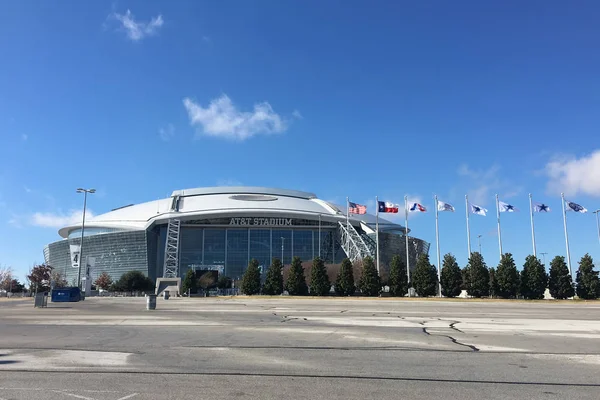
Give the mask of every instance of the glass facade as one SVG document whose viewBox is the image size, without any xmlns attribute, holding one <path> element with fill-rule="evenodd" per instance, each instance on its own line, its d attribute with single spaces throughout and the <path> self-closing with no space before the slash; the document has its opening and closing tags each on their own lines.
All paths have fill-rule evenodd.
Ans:
<svg viewBox="0 0 600 400">
<path fill-rule="evenodd" d="M 83 243 L 83 257 L 89 256 L 95 258 L 95 266 L 90 274 L 94 281 L 100 273 L 105 271 L 116 281 L 123 273 L 134 270 L 138 270 L 153 277 L 149 274 L 148 249 L 146 231 L 128 231 L 92 236 L 85 236 Z M 57 242 L 48 245 L 48 263 L 64 275 L 69 284 L 76 284 L 78 275 L 78 268 L 72 268 L 70 260 L 70 244 L 80 245 L 80 239 L 67 239 Z"/>
<path fill-rule="evenodd" d="M 295 219 L 293 226 L 261 227 L 262 219 L 248 223 L 248 219 L 238 219 L 246 222 L 246 226 L 226 224 L 232 220 L 228 218 L 185 222 L 181 227 L 179 243 L 179 274 L 183 277 L 189 269 L 202 270 L 217 270 L 232 278 L 241 278 L 250 260 L 256 258 L 265 272 L 273 258 L 282 258 L 284 264 L 289 265 L 295 255 L 308 262 L 318 255 L 328 264 L 339 264 L 346 255 L 341 245 L 337 228 L 331 224 L 323 226 L 320 231 L 303 220 L 297 225 Z M 162 276 L 167 225 L 157 225 L 146 231 L 112 231 L 98 230 L 96 235 L 84 237 L 84 255 L 96 257 L 96 268 L 91 272 L 94 280 L 100 272 L 107 271 L 115 281 L 126 271 L 137 270 L 144 272 L 152 279 Z M 44 249 L 44 256 L 47 263 L 64 273 L 69 283 L 76 282 L 77 269 L 71 268 L 69 244 L 79 244 L 80 236 L 75 237 L 50 244 Z M 394 233 L 380 232 L 380 257 L 382 269 L 386 270 L 392 256 L 396 254 L 405 257 L 405 237 Z M 409 238 L 409 256 L 412 270 L 419 254 L 428 252 L 430 244 L 415 238 Z M 372 247 L 374 243 L 374 234 L 367 235 L 362 233 L 364 240 Z"/>
</svg>

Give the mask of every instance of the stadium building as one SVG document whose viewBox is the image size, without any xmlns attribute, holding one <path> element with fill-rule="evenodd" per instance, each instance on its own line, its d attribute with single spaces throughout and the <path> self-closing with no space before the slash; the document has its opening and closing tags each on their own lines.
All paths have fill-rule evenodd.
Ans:
<svg viewBox="0 0 600 400">
<path fill-rule="evenodd" d="M 255 187 L 214 187 L 173 191 L 170 198 L 121 207 L 85 221 L 82 257 L 94 257 L 95 265 L 90 274 L 93 281 L 104 270 L 116 279 L 130 270 L 141 271 L 152 279 L 183 277 L 190 268 L 199 271 L 216 271 L 234 279 L 241 277 L 251 259 L 257 259 L 265 269 L 274 257 L 280 258 L 288 265 L 295 255 L 308 262 L 319 255 L 328 264 L 339 264 L 346 256 L 355 261 L 370 256 L 375 257 L 375 216 L 370 214 L 356 215 L 350 214 L 348 227 L 346 223 L 346 208 L 320 199 L 314 194 L 300 191 Z M 69 283 L 77 282 L 78 268 L 73 268 L 72 251 L 81 244 L 81 223 L 61 228 L 58 233 L 63 239 L 45 246 L 44 253 L 46 263 L 64 273 Z M 386 270 L 393 255 L 398 254 L 405 258 L 405 227 L 379 217 L 380 262 L 382 270 Z M 409 253 L 411 269 L 415 267 L 417 255 L 429 251 L 429 243 L 409 236 Z"/>
</svg>

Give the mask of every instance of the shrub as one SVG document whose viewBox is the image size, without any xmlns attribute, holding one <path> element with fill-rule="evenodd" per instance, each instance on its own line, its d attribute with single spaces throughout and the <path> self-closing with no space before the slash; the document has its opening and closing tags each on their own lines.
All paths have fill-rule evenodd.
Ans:
<svg viewBox="0 0 600 400">
<path fill-rule="evenodd" d="M 380 293 L 381 289 L 380 279 L 375 265 L 371 257 L 368 256 L 363 259 L 363 268 L 360 280 L 359 281 L 358 288 L 364 296 L 376 296 Z"/>
<path fill-rule="evenodd" d="M 243 276 L 242 281 L 241 289 L 244 294 L 249 295 L 254 295 L 260 293 L 261 285 L 261 275 L 258 262 L 256 259 L 252 259 L 249 263 L 248 267 Z"/>
<path fill-rule="evenodd" d="M 348 258 L 342 259 L 342 261 L 340 270 L 335 283 L 335 291 L 337 295 L 344 296 L 349 296 L 355 293 L 355 286 L 353 272 L 353 266 L 351 262 Z"/>
<path fill-rule="evenodd" d="M 442 295 L 448 297 L 455 297 L 461 294 L 462 280 L 462 274 L 460 268 L 457 263 L 455 257 L 449 253 L 444 256 L 441 273 L 441 285 Z"/>
</svg>

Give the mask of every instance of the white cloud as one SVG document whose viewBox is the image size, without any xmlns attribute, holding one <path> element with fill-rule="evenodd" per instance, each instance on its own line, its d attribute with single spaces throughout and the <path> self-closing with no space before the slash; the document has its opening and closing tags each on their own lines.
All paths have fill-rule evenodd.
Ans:
<svg viewBox="0 0 600 400">
<path fill-rule="evenodd" d="M 21 137 L 22 141 L 27 141 L 28 139 L 28 135 L 26 134 L 21 134 Z"/>
<path fill-rule="evenodd" d="M 299 110 L 295 110 L 292 112 L 292 116 L 297 119 L 303 119 L 303 117 L 301 113 L 300 114 Z"/>
<path fill-rule="evenodd" d="M 227 95 L 223 95 L 211 101 L 208 107 L 204 108 L 189 98 L 184 98 L 183 103 L 187 111 L 192 126 L 200 126 L 204 134 L 211 136 L 237 140 L 244 140 L 258 134 L 271 134 L 282 133 L 287 129 L 287 125 L 281 116 L 276 113 L 268 102 L 256 103 L 252 112 L 244 112 L 238 110 Z"/>
<path fill-rule="evenodd" d="M 119 22 L 120 26 L 126 33 L 128 38 L 133 41 L 138 41 L 148 36 L 151 36 L 156 34 L 158 30 L 164 23 L 162 15 L 153 18 L 148 22 L 136 21 L 129 8 L 124 14 L 114 13 L 109 16 Z"/>
<path fill-rule="evenodd" d="M 83 213 L 82 210 L 72 210 L 67 213 L 37 212 L 31 215 L 29 222 L 32 225 L 42 227 L 61 228 L 69 225 L 76 224 L 81 222 Z M 90 210 L 86 210 L 86 220 L 94 217 L 94 214 Z"/>
<path fill-rule="evenodd" d="M 210 37 L 205 35 L 203 37 L 202 35 L 202 40 L 207 43 L 211 43 L 212 41 Z"/>
<path fill-rule="evenodd" d="M 24 186 L 23 187 L 24 191 L 27 193 L 32 193 L 32 189 L 28 188 L 30 187 Z"/>
<path fill-rule="evenodd" d="M 500 165 L 493 165 L 486 169 L 473 169 L 466 164 L 462 164 L 457 171 L 458 175 L 464 177 L 467 181 L 467 188 L 466 193 L 469 197 L 469 202 L 479 205 L 484 206 L 492 201 L 496 192 L 502 199 L 506 199 L 517 196 L 521 191 L 521 187 L 515 185 L 502 177 Z"/>
<path fill-rule="evenodd" d="M 593 196 L 600 196 L 600 150 L 597 150 L 580 158 L 570 157 L 565 157 L 548 162 L 545 167 L 545 173 L 550 179 L 547 185 L 547 189 L 551 194 L 563 192 L 567 195 L 574 196 L 580 193 Z"/>
<path fill-rule="evenodd" d="M 169 124 L 165 127 L 163 127 L 159 129 L 159 134 L 160 138 L 164 141 L 168 141 L 174 137 L 175 133 L 175 129 L 173 125 Z"/>
</svg>

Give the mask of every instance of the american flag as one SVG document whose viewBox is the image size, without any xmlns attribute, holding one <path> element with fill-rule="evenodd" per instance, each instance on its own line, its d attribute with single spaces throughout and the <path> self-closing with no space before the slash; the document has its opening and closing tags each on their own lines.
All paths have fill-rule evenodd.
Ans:
<svg viewBox="0 0 600 400">
<path fill-rule="evenodd" d="M 356 204 L 358 203 L 349 202 L 349 210 L 348 208 L 349 213 L 356 214 L 366 214 L 366 209 L 368 208 L 364 205 Z"/>
</svg>

